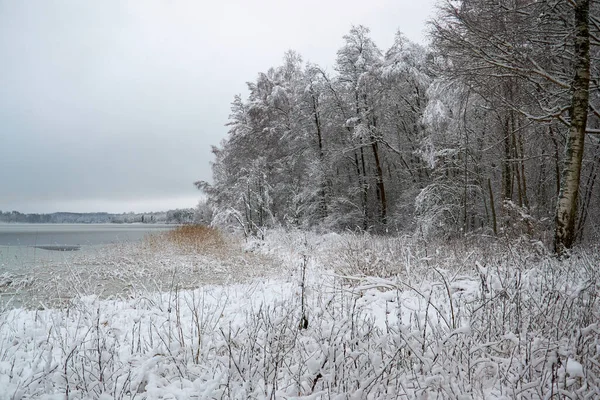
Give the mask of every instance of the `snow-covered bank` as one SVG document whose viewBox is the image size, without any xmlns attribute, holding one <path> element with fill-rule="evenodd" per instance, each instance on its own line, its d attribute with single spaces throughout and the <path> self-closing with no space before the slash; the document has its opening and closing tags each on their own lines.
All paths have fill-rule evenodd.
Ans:
<svg viewBox="0 0 600 400">
<path fill-rule="evenodd" d="M 581 251 L 562 264 L 532 248 L 525 250 L 495 242 L 474 247 L 459 243 L 442 246 L 413 242 L 409 239 L 345 235 L 316 236 L 300 232 L 271 232 L 264 242 L 250 242 L 245 249 L 261 261 L 261 253 L 278 260 L 279 272 L 270 278 L 253 276 L 245 283 L 182 290 L 178 285 L 167 286 L 163 292 L 135 292 L 132 299 L 104 300 L 88 295 L 72 301 L 67 309 L 11 310 L 0 315 L 0 398 L 123 398 L 196 398 L 201 399 L 224 398 L 413 398 L 418 399 L 517 398 L 532 399 L 562 396 L 573 398 L 595 398 L 600 396 L 599 253 Z M 240 275 L 253 269 L 236 269 Z"/>
<path fill-rule="evenodd" d="M 277 273 L 278 266 L 268 257 L 247 252 L 239 241 L 227 240 L 205 249 L 189 249 L 167 240 L 159 234 L 149 236 L 140 243 L 119 243 L 95 247 L 87 251 L 70 253 L 68 258 L 53 254 L 54 258 L 45 258 L 38 255 L 36 264 L 15 272 L 8 271 L 0 275 L 0 309 L 24 306 L 28 308 L 44 308 L 68 305 L 73 298 L 94 294 L 103 299 L 125 299 L 154 291 L 164 291 L 177 285 L 181 288 L 194 288 L 208 284 L 238 283 L 254 277 Z M 15 249 L 10 256 L 24 256 Z"/>
</svg>

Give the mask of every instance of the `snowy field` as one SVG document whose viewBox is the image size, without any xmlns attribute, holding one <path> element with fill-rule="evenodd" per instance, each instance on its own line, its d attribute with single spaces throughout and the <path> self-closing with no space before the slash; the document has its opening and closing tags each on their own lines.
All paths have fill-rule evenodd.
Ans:
<svg viewBox="0 0 600 400">
<path fill-rule="evenodd" d="M 0 316 L 0 399 L 40 398 L 51 399 L 219 399 L 223 398 L 288 399 L 591 399 L 600 398 L 600 269 L 600 254 L 596 248 L 577 252 L 562 263 L 548 256 L 540 244 L 499 242 L 480 238 L 437 245 L 407 238 L 385 238 L 347 234 L 316 235 L 299 232 L 272 231 L 263 241 L 230 240 L 193 251 L 157 240 L 119 246 L 82 262 L 95 265 L 96 269 L 72 269 L 69 274 L 37 271 L 14 288 L 28 295 L 28 308 L 5 307 Z"/>
</svg>

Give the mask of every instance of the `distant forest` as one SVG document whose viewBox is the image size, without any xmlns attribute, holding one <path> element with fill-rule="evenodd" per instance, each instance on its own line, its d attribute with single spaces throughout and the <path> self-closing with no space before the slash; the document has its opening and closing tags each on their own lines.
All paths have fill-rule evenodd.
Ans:
<svg viewBox="0 0 600 400">
<path fill-rule="evenodd" d="M 9 223 L 113 223 L 164 223 L 173 224 L 190 223 L 194 222 L 194 217 L 195 213 L 193 209 L 177 209 L 164 212 L 136 213 L 132 213 L 112 214 L 103 212 L 91 213 L 82 213 L 60 212 L 45 214 L 25 214 L 17 211 L 5 212 L 0 211 L 0 222 Z"/>
<path fill-rule="evenodd" d="M 213 183 L 198 181 L 196 186 L 207 194 L 215 223 L 234 223 L 253 236 L 268 226 L 294 226 L 313 229 L 413 233 L 446 238 L 466 234 L 525 236 L 551 244 L 559 253 L 581 240 L 599 240 L 600 185 L 597 181 L 600 159 L 600 2 L 508 1 L 477 0 L 465 2 L 440 2 L 435 19 L 430 25 L 431 46 L 412 43 L 399 32 L 390 48 L 382 50 L 374 42 L 367 27 L 356 26 L 342 39 L 333 70 L 305 62 L 293 51 L 286 53 L 282 65 L 271 68 L 247 84 L 249 95 L 233 97 L 227 138 L 214 148 Z"/>
</svg>

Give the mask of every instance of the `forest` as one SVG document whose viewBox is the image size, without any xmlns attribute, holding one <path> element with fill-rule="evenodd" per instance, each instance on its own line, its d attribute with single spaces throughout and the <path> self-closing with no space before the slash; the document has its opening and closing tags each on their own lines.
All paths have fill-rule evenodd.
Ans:
<svg viewBox="0 0 600 400">
<path fill-rule="evenodd" d="M 196 181 L 195 185 L 205 193 L 214 224 L 235 224 L 248 235 L 261 235 L 265 228 L 279 226 L 334 231 L 343 230 L 409 234 L 446 239 L 463 235 L 525 236 L 543 242 L 560 254 L 580 242 L 599 240 L 600 186 L 597 181 L 600 158 L 600 8 L 598 1 L 475 0 L 440 2 L 429 28 L 430 43 L 426 46 L 412 43 L 399 31 L 389 49 L 379 49 L 366 26 L 355 26 L 342 38 L 334 66 L 321 66 L 303 62 L 302 56 L 292 50 L 285 53 L 282 64 L 259 73 L 255 80 L 247 83 L 248 94 L 233 97 L 227 137 L 213 149 L 213 182 Z"/>
</svg>

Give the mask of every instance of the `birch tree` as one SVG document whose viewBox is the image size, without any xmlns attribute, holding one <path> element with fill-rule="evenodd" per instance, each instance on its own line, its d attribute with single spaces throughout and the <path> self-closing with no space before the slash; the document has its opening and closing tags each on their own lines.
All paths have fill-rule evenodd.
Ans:
<svg viewBox="0 0 600 400">
<path fill-rule="evenodd" d="M 556 227 L 554 244 L 556 253 L 562 254 L 564 250 L 572 247 L 575 237 L 575 233 L 582 162 L 588 117 L 589 101 L 590 67 L 590 28 L 589 24 L 590 0 L 575 0 L 573 7 L 575 32 L 574 43 L 574 77 L 572 83 L 572 92 L 571 105 L 569 109 L 569 115 L 570 123 L 561 182 L 561 186 L 556 213 Z"/>
</svg>

